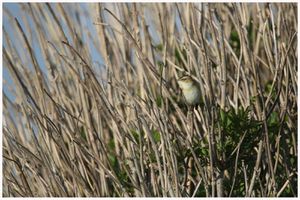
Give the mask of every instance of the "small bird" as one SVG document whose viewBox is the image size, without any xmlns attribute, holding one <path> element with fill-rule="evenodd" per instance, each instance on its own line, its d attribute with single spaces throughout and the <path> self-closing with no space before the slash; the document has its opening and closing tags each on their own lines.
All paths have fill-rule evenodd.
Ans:
<svg viewBox="0 0 300 200">
<path fill-rule="evenodd" d="M 178 79 L 179 88 L 180 87 L 182 91 L 186 101 L 188 105 L 193 106 L 195 106 L 199 104 L 200 103 L 200 99 L 201 93 L 196 81 L 192 79 L 193 78 L 187 75 L 185 75 Z"/>
<path fill-rule="evenodd" d="M 192 108 L 196 106 L 200 103 L 201 92 L 196 81 L 191 78 L 193 77 L 186 75 L 185 75 L 178 79 L 179 88 L 180 87 L 183 93 L 185 99 L 188 105 L 188 112 L 187 116 L 188 120 L 187 119 L 189 129 L 188 140 L 191 144 L 192 144 L 194 136 L 194 112 L 192 112 Z M 188 175 L 186 181 L 186 190 L 189 195 L 192 195 L 191 191 L 193 190 L 194 186 L 193 181 L 188 177 L 192 177 L 191 169 L 193 166 L 193 159 L 191 159 L 187 157 L 188 163 L 189 168 L 187 172 Z"/>
</svg>

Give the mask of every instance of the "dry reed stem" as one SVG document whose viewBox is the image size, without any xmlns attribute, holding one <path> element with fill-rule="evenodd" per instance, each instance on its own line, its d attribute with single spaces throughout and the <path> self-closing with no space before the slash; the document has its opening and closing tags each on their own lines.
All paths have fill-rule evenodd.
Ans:
<svg viewBox="0 0 300 200">
<path fill-rule="evenodd" d="M 297 162 L 292 160 L 297 159 L 297 21 L 296 12 L 297 4 L 287 3 L 246 4 L 242 3 L 213 4 L 203 3 L 101 3 L 95 4 L 29 3 L 25 4 L 19 3 L 20 15 L 11 12 L 8 4 L 4 4 L 3 67 L 11 80 L 3 93 L 3 196 L 38 197 L 47 196 L 56 197 L 145 196 L 170 197 L 203 196 L 209 197 L 220 196 L 297 196 Z M 176 80 L 185 73 L 191 75 L 198 83 L 203 95 L 201 106 L 191 111 L 192 117 L 188 116 L 186 106 L 180 94 Z M 236 114 L 245 109 L 251 110 L 247 114 L 247 122 L 259 122 L 255 131 L 248 127 L 235 130 L 234 135 L 239 135 L 231 149 L 222 149 L 230 139 L 219 113 L 233 110 Z M 245 141 L 249 134 L 256 134 L 248 159 L 244 154 Z"/>
</svg>

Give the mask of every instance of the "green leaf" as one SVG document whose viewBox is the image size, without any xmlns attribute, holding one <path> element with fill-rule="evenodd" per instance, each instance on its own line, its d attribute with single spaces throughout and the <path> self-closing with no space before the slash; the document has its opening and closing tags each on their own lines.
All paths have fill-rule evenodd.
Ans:
<svg viewBox="0 0 300 200">
<path fill-rule="evenodd" d="M 163 49 L 163 44 L 158 44 L 154 46 L 155 50 L 162 51 Z"/>
<path fill-rule="evenodd" d="M 156 104 L 160 109 L 162 105 L 162 97 L 160 96 L 159 95 L 156 99 Z"/>
<path fill-rule="evenodd" d="M 108 158 L 111 165 L 115 168 L 117 165 L 117 159 L 115 155 L 111 153 L 109 155 L 108 153 Z"/>
<path fill-rule="evenodd" d="M 131 133 L 135 139 L 136 142 L 139 142 L 139 133 L 137 131 L 133 130 L 131 130 Z"/>
<path fill-rule="evenodd" d="M 108 144 L 109 150 L 113 151 L 115 148 L 115 143 L 113 139 L 110 139 Z"/>
<path fill-rule="evenodd" d="M 82 138 L 86 141 L 87 141 L 87 137 L 83 126 L 81 126 L 80 129 L 80 134 Z"/>
<path fill-rule="evenodd" d="M 160 142 L 161 138 L 160 137 L 160 133 L 159 132 L 155 130 L 155 131 L 152 132 L 153 137 L 155 142 L 156 143 Z"/>
</svg>

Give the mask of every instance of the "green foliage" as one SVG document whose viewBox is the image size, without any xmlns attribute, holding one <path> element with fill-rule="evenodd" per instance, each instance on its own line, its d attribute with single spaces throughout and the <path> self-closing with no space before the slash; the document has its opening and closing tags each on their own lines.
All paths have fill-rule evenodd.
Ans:
<svg viewBox="0 0 300 200">
<path fill-rule="evenodd" d="M 269 95 L 271 92 L 271 99 L 274 100 L 275 100 L 276 95 L 276 91 L 273 89 L 272 91 L 272 82 L 268 82 L 265 87 L 265 95 Z"/>
<path fill-rule="evenodd" d="M 250 168 L 248 169 L 253 169 L 255 164 L 256 155 L 256 151 L 254 149 L 258 144 L 259 139 L 261 134 L 262 123 L 252 118 L 250 106 L 246 109 L 240 107 L 237 111 L 233 108 L 229 109 L 228 111 L 220 110 L 220 126 L 223 136 L 223 140 L 217 144 L 217 148 L 220 155 L 225 155 L 225 169 L 228 169 L 231 175 L 233 175 L 234 171 L 235 162 L 238 151 L 239 153 L 239 161 L 244 160 L 245 164 Z M 245 188 L 243 179 L 244 175 L 242 169 L 242 163 L 238 161 L 238 168 L 236 181 L 234 190 L 232 196 L 245 196 Z M 224 183 L 227 194 L 230 190 L 232 185 L 232 180 L 228 180 Z"/>
<path fill-rule="evenodd" d="M 87 138 L 86 133 L 83 126 L 81 126 L 80 129 L 80 135 L 82 138 L 83 139 L 86 141 L 87 141 Z"/>
<path fill-rule="evenodd" d="M 116 157 L 114 153 L 109 153 L 108 156 L 109 161 L 111 165 L 112 165 L 115 170 L 116 170 L 118 166 L 118 162 Z"/>
<path fill-rule="evenodd" d="M 161 96 L 158 96 L 156 99 L 156 104 L 160 109 L 162 106 L 162 101 L 163 101 Z"/>
<path fill-rule="evenodd" d="M 208 144 L 206 144 L 206 147 L 203 147 L 203 145 L 197 144 L 196 144 L 193 149 L 195 153 L 195 154 L 199 156 L 199 162 L 200 162 L 202 166 L 207 166 L 209 163 L 209 151 Z M 191 156 L 193 155 L 191 153 L 189 149 L 188 155 Z"/>
<path fill-rule="evenodd" d="M 254 149 L 258 144 L 259 141 L 264 138 L 264 132 L 263 123 L 254 119 L 251 114 L 251 110 L 249 106 L 247 109 L 240 108 L 236 111 L 232 108 L 227 111 L 220 110 L 220 126 L 222 133 L 224 136 L 222 141 L 217 144 L 219 155 L 225 155 L 226 161 L 226 167 L 232 175 L 233 172 L 237 151 L 234 152 L 235 148 L 241 143 L 239 151 L 239 155 L 237 165 L 237 172 L 235 185 L 232 196 L 244 196 L 245 194 L 244 176 L 240 160 L 243 160 L 248 170 L 246 174 L 252 174 L 255 164 L 257 153 Z M 267 120 L 267 127 L 270 146 L 271 150 L 275 151 L 275 147 L 276 139 L 280 130 L 280 126 L 286 126 L 280 122 L 280 117 L 278 111 L 273 111 Z M 285 170 L 282 165 L 278 165 L 277 170 L 276 183 L 279 185 L 283 185 L 288 177 L 280 175 L 285 174 Z M 292 155 L 287 155 L 289 166 L 296 166 L 297 161 L 297 157 Z M 280 148 L 281 155 L 287 154 L 286 149 L 286 141 L 281 139 Z M 230 191 L 232 180 L 227 180 L 224 184 L 226 192 Z M 262 170 L 260 174 L 262 184 L 265 184 L 265 177 L 266 171 Z M 292 194 L 288 192 L 293 189 L 289 188 L 285 191 L 284 196 L 289 196 Z M 241 138 L 245 133 L 245 137 L 242 141 Z M 259 188 L 256 184 L 256 189 L 259 190 Z"/>
<path fill-rule="evenodd" d="M 148 156 L 149 156 L 150 162 L 151 163 L 156 163 L 157 161 L 156 157 L 154 152 L 152 152 L 154 151 L 150 152 Z"/>
<path fill-rule="evenodd" d="M 242 142 L 241 148 L 242 156 L 244 154 L 249 156 L 256 144 L 260 135 L 259 129 L 261 128 L 262 123 L 255 120 L 251 118 L 250 113 L 250 109 L 248 108 L 244 110 L 243 108 L 239 108 L 236 112 L 232 107 L 229 111 L 220 110 L 220 125 L 224 138 L 223 142 L 218 144 L 218 149 L 220 152 L 225 152 L 225 157 L 229 157 L 233 151 L 238 145 L 241 140 L 243 135 L 246 134 Z"/>
<path fill-rule="evenodd" d="M 144 133 L 143 135 L 143 133 L 139 133 L 137 131 L 133 130 L 131 130 L 131 134 L 132 134 L 134 138 L 138 145 L 140 141 L 139 139 L 140 135 L 141 134 L 143 138 Z"/>
<path fill-rule="evenodd" d="M 240 54 L 240 41 L 238 33 L 236 30 L 232 30 L 230 35 L 229 42 L 229 43 L 238 57 Z"/>
<path fill-rule="evenodd" d="M 160 132 L 159 132 L 155 130 L 152 132 L 152 133 L 155 143 L 157 143 L 161 141 L 161 137 Z"/>
<path fill-rule="evenodd" d="M 279 130 L 280 124 L 279 117 L 279 113 L 275 111 L 273 111 L 270 115 L 268 119 L 267 118 L 267 123 L 269 135 L 269 138 L 272 143 L 275 142 L 276 137 Z"/>
<path fill-rule="evenodd" d="M 163 52 L 163 46 L 164 48 L 163 44 L 158 44 L 154 46 L 154 49 L 161 52 L 162 50 Z"/>
<path fill-rule="evenodd" d="M 206 193 L 205 188 L 202 184 L 202 186 L 200 186 L 196 193 L 195 197 L 206 197 Z"/>
</svg>

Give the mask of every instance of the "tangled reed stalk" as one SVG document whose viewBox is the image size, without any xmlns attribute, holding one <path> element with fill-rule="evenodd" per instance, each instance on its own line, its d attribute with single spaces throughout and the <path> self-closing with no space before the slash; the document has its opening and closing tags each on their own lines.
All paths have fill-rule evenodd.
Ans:
<svg viewBox="0 0 300 200">
<path fill-rule="evenodd" d="M 3 98 L 3 196 L 23 197 L 36 196 L 71 197 L 136 196 L 175 197 L 198 196 L 206 197 L 219 196 L 247 196 L 252 197 L 297 196 L 297 4 L 251 4 L 163 3 L 75 4 L 23 3 L 17 4 L 17 13 L 11 10 L 11 3 L 4 5 L 3 50 L 4 85 Z M 193 118 L 189 115 L 176 80 L 185 73 L 191 75 L 198 83 L 203 95 L 201 104 L 192 110 Z"/>
</svg>

